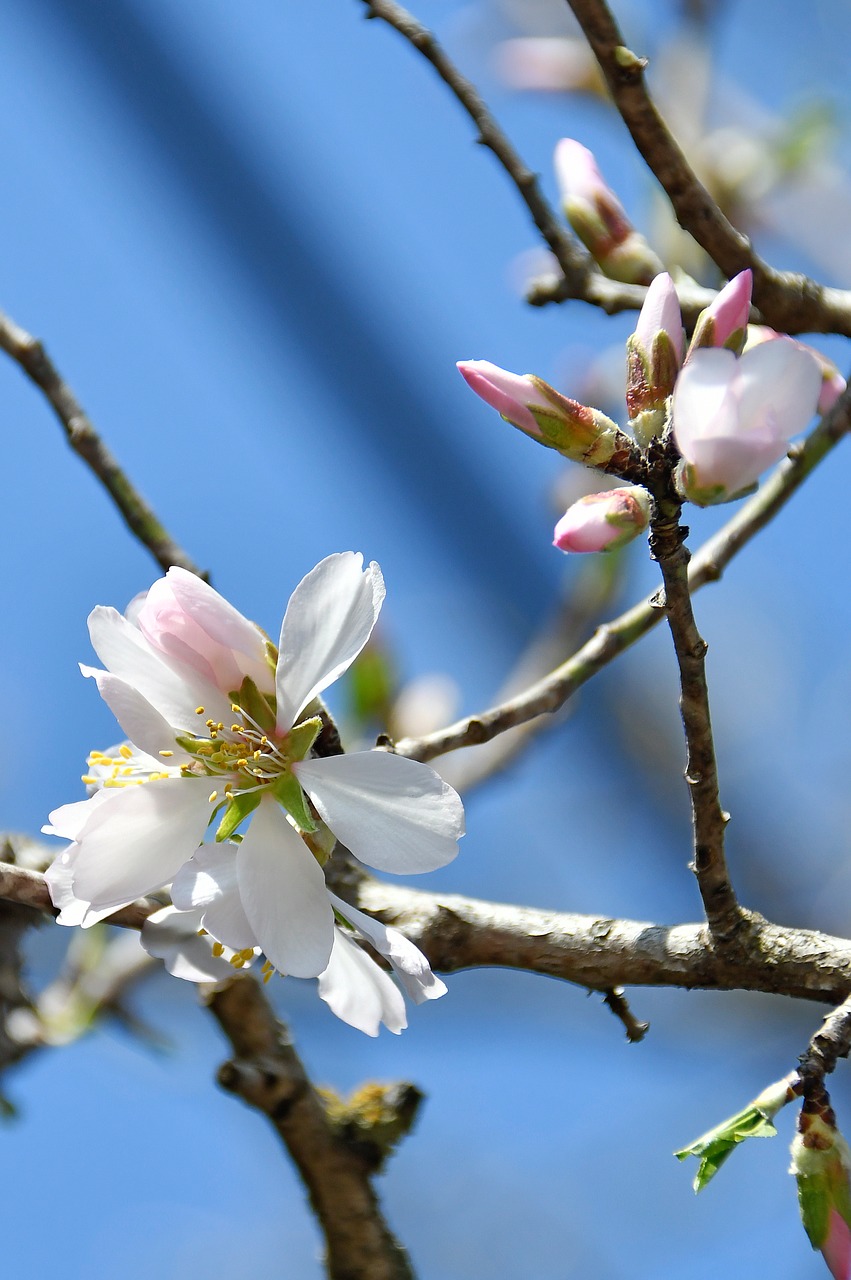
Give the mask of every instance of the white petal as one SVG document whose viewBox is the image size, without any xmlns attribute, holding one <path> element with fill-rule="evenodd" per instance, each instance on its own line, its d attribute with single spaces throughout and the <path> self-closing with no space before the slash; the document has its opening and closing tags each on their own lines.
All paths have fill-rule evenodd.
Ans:
<svg viewBox="0 0 851 1280">
<path fill-rule="evenodd" d="M 102 792 L 107 798 L 94 810 L 79 837 L 79 851 L 75 857 L 73 890 L 76 896 L 90 902 L 96 910 L 123 905 L 142 895 L 157 889 L 170 880 L 200 844 L 211 813 L 208 799 L 210 778 L 200 777 L 163 780 Z"/>
<path fill-rule="evenodd" d="M 417 1004 L 440 997 L 447 992 L 446 985 L 434 974 L 426 957 L 417 947 L 398 930 L 385 925 L 331 894 L 331 903 L 347 921 L 371 943 L 373 947 L 389 961 L 408 995 Z"/>
<path fill-rule="evenodd" d="M 364 647 L 373 629 L 385 595 L 384 583 L 379 566 L 373 561 L 364 572 L 361 553 L 345 552 L 328 556 L 302 580 L 291 596 L 281 629 L 276 677 L 279 730 L 286 732 L 309 702 L 343 673 Z"/>
<path fill-rule="evenodd" d="M 773 434 L 785 442 L 802 430 L 815 414 L 821 387 L 821 372 L 814 357 L 791 339 L 779 337 L 748 350 L 739 360 L 740 408 L 743 427 L 748 430 L 752 424 L 770 422 Z"/>
<path fill-rule="evenodd" d="M 407 1025 L 403 999 L 391 979 L 340 929 L 336 927 L 330 961 L 326 969 L 319 977 L 318 987 L 320 996 L 338 1017 L 347 1023 L 371 1036 L 377 1036 L 382 1022 L 395 1034 L 399 1034 Z"/>
<path fill-rule="evenodd" d="M 172 885 L 172 901 L 182 912 L 201 908 L 203 915 L 202 924 L 215 939 L 237 951 L 257 946 L 257 939 L 245 915 L 239 893 L 237 870 L 237 849 L 234 844 L 225 842 L 221 844 L 204 844 L 178 872 Z"/>
<path fill-rule="evenodd" d="M 197 732 L 200 718 L 196 713 L 197 706 L 203 706 L 207 717 L 227 722 L 231 715 L 229 700 L 197 671 L 185 664 L 178 664 L 155 651 L 139 630 L 112 608 L 97 606 L 90 615 L 88 622 L 91 641 L 96 653 L 107 670 L 133 686 L 172 726 L 183 732 Z"/>
<path fill-rule="evenodd" d="M 182 912 L 173 907 L 165 907 L 151 915 L 143 925 L 140 938 L 142 946 L 150 955 L 163 961 L 167 970 L 175 976 L 192 982 L 219 982 L 229 980 L 234 976 L 234 970 L 227 960 L 213 955 L 210 942 L 198 936 L 197 930 L 200 926 L 200 912 Z"/>
<path fill-rule="evenodd" d="M 65 804 L 50 812 L 49 816 L 50 822 L 41 828 L 43 833 L 57 836 L 71 840 L 76 840 L 89 821 L 95 809 L 108 800 L 112 792 L 100 790 L 85 800 Z"/>
<path fill-rule="evenodd" d="M 121 678 L 110 673 L 80 664 L 80 670 L 85 677 L 95 679 L 99 693 L 109 707 L 129 741 L 141 751 L 158 760 L 160 750 L 170 750 L 172 754 L 167 763 L 169 767 L 188 762 L 191 758 L 175 744 L 175 734 L 168 722 L 134 687 Z"/>
<path fill-rule="evenodd" d="M 696 443 L 707 436 L 728 438 L 736 434 L 738 422 L 738 405 L 733 391 L 737 362 L 734 352 L 724 349 L 707 349 L 699 349 L 688 361 L 676 381 L 673 403 L 673 421 L 675 441 L 682 456 L 691 462 L 695 461 L 693 451 Z"/>
<path fill-rule="evenodd" d="M 67 926 L 76 926 L 89 927 L 112 914 L 116 908 L 111 906 L 94 911 L 89 902 L 76 897 L 73 890 L 74 866 L 80 846 L 73 842 L 57 857 L 44 874 L 54 906 L 59 908 L 57 923 Z"/>
<path fill-rule="evenodd" d="M 292 770 L 331 831 L 360 861 L 383 871 L 406 874 L 430 871 L 447 864 L 457 855 L 457 841 L 464 833 L 464 811 L 459 795 L 426 765 L 379 750 L 298 762 Z"/>
<path fill-rule="evenodd" d="M 237 851 L 237 874 L 243 908 L 258 943 L 274 966 L 282 973 L 302 977 L 316 977 L 328 964 L 333 938 L 333 914 L 327 892 L 323 873 L 316 860 L 274 801 L 265 798 L 253 815 L 247 832 Z"/>
</svg>

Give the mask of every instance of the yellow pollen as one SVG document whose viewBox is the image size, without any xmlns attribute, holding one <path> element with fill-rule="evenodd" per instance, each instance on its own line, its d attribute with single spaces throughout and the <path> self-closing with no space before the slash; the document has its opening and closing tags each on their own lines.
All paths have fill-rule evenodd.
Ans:
<svg viewBox="0 0 851 1280">
<path fill-rule="evenodd" d="M 270 980 L 274 973 L 274 968 L 270 968 L 268 971 L 264 971 L 262 977 L 262 983 L 267 984 Z"/>
<path fill-rule="evenodd" d="M 231 709 L 234 714 L 237 714 L 241 712 L 241 709 L 239 705 L 234 703 L 235 704 L 231 704 Z"/>
<path fill-rule="evenodd" d="M 125 744 L 119 748 L 119 754 L 126 760 L 132 759 L 132 751 L 130 747 Z"/>
<path fill-rule="evenodd" d="M 267 746 L 268 744 L 268 739 L 265 735 L 261 737 L 260 741 L 262 746 Z"/>
<path fill-rule="evenodd" d="M 231 957 L 231 958 L 229 963 L 235 968 L 240 969 L 245 967 L 245 961 L 238 953 Z"/>
<path fill-rule="evenodd" d="M 222 956 L 224 952 L 224 945 L 217 941 L 213 944 L 212 948 L 212 952 L 213 956 L 218 957 Z"/>
<path fill-rule="evenodd" d="M 255 759 L 256 760 L 260 758 L 262 754 L 260 750 L 258 748 L 253 754 L 253 759 Z"/>
<path fill-rule="evenodd" d="M 208 803 L 212 803 L 216 800 L 218 795 L 217 791 L 213 791 L 208 798 Z"/>
<path fill-rule="evenodd" d="M 236 761 L 238 768 L 246 768 L 248 763 L 247 759 L 241 758 Z"/>
<path fill-rule="evenodd" d="M 174 756 L 174 752 L 170 750 L 162 750 L 157 753 L 162 757 L 167 758 Z"/>
<path fill-rule="evenodd" d="M 237 724 L 232 724 L 230 728 L 232 733 L 241 733 L 241 726 Z"/>
<path fill-rule="evenodd" d="M 90 775 L 82 775 L 81 779 L 85 785 L 96 785 L 97 779 Z"/>
</svg>

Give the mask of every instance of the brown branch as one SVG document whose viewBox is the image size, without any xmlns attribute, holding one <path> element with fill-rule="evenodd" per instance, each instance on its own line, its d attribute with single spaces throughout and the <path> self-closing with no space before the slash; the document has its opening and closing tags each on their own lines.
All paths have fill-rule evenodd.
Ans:
<svg viewBox="0 0 851 1280">
<path fill-rule="evenodd" d="M 693 612 L 688 579 L 689 552 L 684 541 L 688 530 L 679 523 L 682 503 L 674 498 L 658 502 L 651 528 L 650 551 L 660 566 L 665 592 L 665 610 L 678 663 L 680 682 L 680 707 L 687 747 L 686 781 L 688 786 L 692 811 L 694 861 L 693 866 L 711 934 L 719 944 L 729 941 L 745 922 L 745 916 L 738 904 L 730 881 L 724 851 L 724 835 L 728 817 L 721 808 L 718 777 L 705 668 L 706 643 L 699 634 Z"/>
<path fill-rule="evenodd" d="M 808 930 L 774 925 L 750 914 L 735 952 L 718 953 L 704 924 L 665 925 L 545 910 L 409 889 L 377 880 L 345 860 L 334 857 L 326 869 L 332 889 L 351 903 L 401 930 L 424 951 L 434 968 L 447 972 L 473 967 L 509 967 L 559 978 L 604 993 L 618 987 L 645 986 L 759 991 L 838 1004 L 851 992 L 851 941 Z M 0 864 L 0 897 L 53 911 L 43 875 Z M 161 903 L 143 899 L 109 918 L 109 922 L 137 928 Z"/>
<path fill-rule="evenodd" d="M 618 987 L 607 991 L 604 996 L 604 1002 L 611 1011 L 622 1023 L 625 1029 L 627 1040 L 631 1043 L 639 1043 L 644 1039 L 650 1027 L 649 1023 L 637 1019 L 633 1013 L 622 988 Z"/>
<path fill-rule="evenodd" d="M 800 1060 L 799 1075 L 801 1083 L 800 1090 L 807 1097 L 821 1090 L 825 1076 L 833 1072 L 839 1060 L 848 1057 L 851 1052 L 851 996 L 826 1016 L 820 1028 L 812 1038 L 807 1050 Z"/>
<path fill-rule="evenodd" d="M 40 342 L 0 311 L 0 346 L 43 392 L 63 427 L 68 443 L 94 474 L 109 494 L 131 533 L 149 550 L 164 571 L 173 565 L 185 568 L 203 578 L 207 577 L 170 536 L 153 511 L 132 484 L 102 440 L 68 384 L 62 378 Z"/>
<path fill-rule="evenodd" d="M 756 254 L 749 240 L 730 223 L 698 179 L 650 97 L 644 79 L 645 60 L 631 53 L 605 0 L 567 0 L 597 58 L 611 94 L 640 154 L 667 194 L 681 227 L 690 233 L 728 278 L 748 267 L 754 272 L 753 300 L 769 325 L 783 332 L 837 332 L 851 337 L 851 294 L 825 287 L 800 274 L 775 271 Z"/>
<path fill-rule="evenodd" d="M 661 925 L 637 921 L 549 911 L 392 886 L 365 875 L 338 888 L 359 907 L 399 929 L 425 952 L 434 968 L 444 972 L 483 967 L 507 967 L 550 976 L 605 993 L 613 988 L 643 986 L 695 989 L 760 991 L 834 1004 L 844 1000 L 851 990 L 851 941 L 808 930 L 775 925 L 750 915 L 734 951 L 719 953 L 704 924 Z"/>
<path fill-rule="evenodd" d="M 425 762 L 457 748 L 485 743 L 506 730 L 541 715 L 558 711 L 583 684 L 651 629 L 664 617 L 663 602 L 655 595 L 640 602 L 611 622 L 604 625 L 569 659 L 543 679 L 510 700 L 422 737 L 402 739 L 395 744 L 396 753 Z M 779 512 L 818 464 L 827 456 L 851 427 L 851 390 L 850 386 L 807 439 L 791 448 L 788 457 L 750 500 L 744 504 L 726 525 L 697 551 L 689 565 L 688 582 L 692 593 L 707 583 L 719 580 L 728 564 Z"/>
<path fill-rule="evenodd" d="M 349 1142 L 331 1121 L 323 1101 L 311 1083 L 283 1025 L 279 1023 L 256 981 L 246 974 L 210 997 L 210 1009 L 233 1047 L 234 1058 L 220 1068 L 218 1083 L 269 1118 L 296 1164 L 326 1238 L 328 1253 L 326 1263 L 330 1280 L 413 1280 L 413 1272 L 406 1254 L 383 1220 L 371 1181 L 376 1163 L 357 1143 Z"/>
</svg>

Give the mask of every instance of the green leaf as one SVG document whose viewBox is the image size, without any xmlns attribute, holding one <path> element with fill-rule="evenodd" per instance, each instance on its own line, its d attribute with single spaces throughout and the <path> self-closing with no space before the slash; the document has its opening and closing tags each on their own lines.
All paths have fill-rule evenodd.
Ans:
<svg viewBox="0 0 851 1280">
<path fill-rule="evenodd" d="M 775 1136 L 777 1131 L 771 1119 L 794 1095 L 790 1084 L 791 1077 L 787 1077 L 766 1089 L 744 1109 L 712 1129 L 689 1145 L 674 1153 L 679 1160 L 685 1160 L 689 1156 L 694 1156 L 700 1161 L 693 1185 L 696 1193 L 701 1191 L 715 1175 L 720 1167 L 739 1144 L 750 1138 Z"/>
</svg>

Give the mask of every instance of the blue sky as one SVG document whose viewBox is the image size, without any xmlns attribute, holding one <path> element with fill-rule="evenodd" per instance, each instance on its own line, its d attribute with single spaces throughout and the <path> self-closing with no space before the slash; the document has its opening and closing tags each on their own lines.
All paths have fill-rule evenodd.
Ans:
<svg viewBox="0 0 851 1280">
<path fill-rule="evenodd" d="M 443 87 L 394 32 L 364 21 L 357 0 L 170 4 L 165 0 L 33 0 L 0 12 L 0 144 L 7 196 L 0 204 L 0 306 L 42 338 L 120 460 L 171 530 L 240 609 L 274 633 L 291 588 L 324 554 L 352 547 L 381 562 L 389 588 L 383 630 L 405 678 L 447 671 L 470 712 L 484 705 L 577 568 L 549 547 L 560 462 L 509 429 L 466 391 L 453 362 L 474 356 L 555 379 L 630 332 L 629 318 L 606 319 L 581 305 L 530 311 L 511 285 L 511 262 L 536 241 L 519 199 Z M 783 1139 L 743 1152 L 699 1201 L 670 1153 L 791 1068 L 822 1012 L 761 997 L 636 991 L 635 1011 L 654 1025 L 646 1043 L 630 1047 L 596 996 L 529 975 L 479 972 L 453 976 L 448 998 L 414 1012 L 405 1036 L 371 1041 L 335 1021 L 306 982 L 277 983 L 276 997 L 317 1080 L 345 1090 L 370 1077 L 414 1079 L 429 1095 L 416 1135 L 402 1147 L 381 1184 L 388 1211 L 425 1280 L 653 1277 L 822 1273 L 797 1222 Z M 161 980 L 136 993 L 136 1006 L 174 1045 L 158 1055 L 110 1024 L 74 1046 L 37 1055 L 7 1083 L 23 1117 L 0 1132 L 8 1162 L 4 1253 L 13 1273 L 106 1279 L 179 1276 L 200 1267 L 267 1277 L 319 1277 L 318 1242 L 295 1177 L 260 1119 L 217 1091 L 212 1078 L 227 1049 L 187 985 Z M 847 561 L 841 452 L 697 605 L 710 665 L 733 872 L 751 903 L 781 920 L 848 932 Z M 673 922 L 696 917 L 671 652 L 660 631 L 585 692 L 576 710 L 507 774 L 471 797 L 463 854 L 428 886 L 550 907 Z M 35 832 L 52 806 L 78 797 L 85 752 L 114 740 L 114 725 L 76 665 L 90 658 L 84 619 L 94 603 L 123 605 L 157 573 L 63 439 L 39 395 L 10 363 L 0 363 L 7 482 L 0 514 L 7 620 L 1 639 L 16 763 L 1 779 L 4 827 Z M 650 216 L 652 184 L 602 104 L 580 98 L 512 96 L 493 77 L 487 48 L 512 28 L 508 10 L 428 0 L 419 13 L 477 79 L 553 199 L 550 151 L 564 133 L 590 144 L 638 222 Z M 766 31 L 753 4 L 728 4 L 712 38 L 719 71 L 772 113 L 826 94 L 836 113 L 836 162 L 847 162 L 846 8 L 828 0 L 801 13 L 784 1 Z M 635 46 L 659 57 L 675 7 L 634 2 L 620 12 Z M 755 229 L 781 266 L 830 272 L 768 226 Z M 655 586 L 653 567 L 636 547 L 627 595 Z M 31 941 L 34 976 L 46 974 L 57 944 L 42 933 Z M 727 513 L 694 511 L 690 523 L 701 540 Z M 837 1079 L 839 1117 L 851 1129 L 851 1097 Z"/>
</svg>

